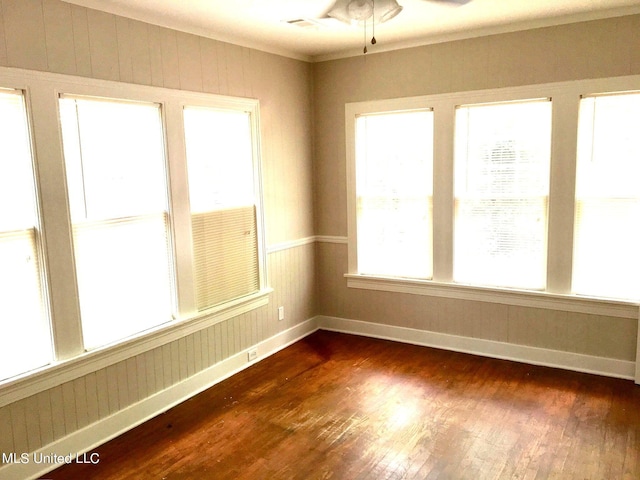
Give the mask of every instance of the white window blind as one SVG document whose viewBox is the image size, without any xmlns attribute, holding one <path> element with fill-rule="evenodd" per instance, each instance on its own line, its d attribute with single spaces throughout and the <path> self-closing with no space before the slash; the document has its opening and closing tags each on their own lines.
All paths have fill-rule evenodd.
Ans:
<svg viewBox="0 0 640 480">
<path fill-rule="evenodd" d="M 203 310 L 224 302 L 259 291 L 259 271 L 254 164 L 250 114 L 246 112 L 198 107 L 184 107 L 184 120 L 189 189 L 192 218 L 193 249 L 197 308 Z"/>
<path fill-rule="evenodd" d="M 0 313 L 0 381 L 48 364 L 52 359 L 51 332 L 44 300 L 42 262 L 40 257 L 38 217 L 35 200 L 34 178 L 31 145 L 23 95 L 20 91 L 0 90 L 0 206 Z"/>
<path fill-rule="evenodd" d="M 171 320 L 173 311 L 172 262 L 169 245 L 167 198 L 164 145 L 160 107 L 155 104 L 125 102 L 84 98 L 64 97 L 60 100 L 61 120 L 69 199 L 73 228 L 75 259 L 85 348 L 89 349 L 117 341 Z"/>
<path fill-rule="evenodd" d="M 455 166 L 454 281 L 467 284 L 533 289 L 544 289 L 546 284 L 546 241 L 550 162 L 551 122 L 551 101 L 544 100 L 501 104 L 464 106 L 457 108 L 455 123 Z"/>
<path fill-rule="evenodd" d="M 432 205 L 433 183 L 433 111 L 422 110 L 358 116 L 356 120 L 356 167 L 357 263 L 359 273 L 428 279 L 432 277 Z"/>
<path fill-rule="evenodd" d="M 575 293 L 595 296 L 636 300 L 640 299 L 640 216 L 640 93 L 588 97 L 581 100 L 579 118 L 575 225 L 573 267 L 573 289 Z"/>
</svg>

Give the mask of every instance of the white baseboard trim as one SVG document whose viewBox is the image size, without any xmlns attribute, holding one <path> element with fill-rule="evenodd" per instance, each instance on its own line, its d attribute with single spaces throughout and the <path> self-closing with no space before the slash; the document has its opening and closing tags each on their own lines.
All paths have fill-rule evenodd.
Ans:
<svg viewBox="0 0 640 480">
<path fill-rule="evenodd" d="M 189 378 L 108 417 L 73 433 L 29 454 L 29 459 L 34 460 L 34 453 L 38 459 L 40 455 L 80 455 L 86 453 L 88 458 L 91 450 L 201 392 L 309 335 L 317 330 L 317 318 L 314 317 L 253 346 L 249 349 L 257 349 L 258 355 L 256 360 L 248 362 L 248 349 L 238 353 L 194 375 Z M 0 469 L 0 478 L 7 480 L 21 480 L 40 477 L 60 466 L 29 461 L 24 463 L 8 463 Z M 22 452 L 16 452 L 19 460 Z"/>
<path fill-rule="evenodd" d="M 635 369 L 635 362 L 534 347 L 446 334 L 415 329 L 326 316 L 317 316 L 318 329 L 354 334 L 412 344 L 513 361 L 611 377 L 626 379 L 634 379 Z"/>
</svg>

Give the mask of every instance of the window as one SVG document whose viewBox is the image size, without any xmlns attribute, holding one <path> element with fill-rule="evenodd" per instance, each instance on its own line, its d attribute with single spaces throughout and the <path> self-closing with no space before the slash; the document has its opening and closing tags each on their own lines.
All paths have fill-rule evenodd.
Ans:
<svg viewBox="0 0 640 480">
<path fill-rule="evenodd" d="M 163 132 L 159 105 L 86 98 L 63 97 L 60 101 L 60 109 L 69 200 L 70 207 L 84 346 L 89 349 L 111 343 L 171 320 L 173 311 L 172 262 L 169 246 L 167 192 Z"/>
<path fill-rule="evenodd" d="M 640 269 L 640 139 L 638 129 L 640 122 L 640 93 L 629 94 L 584 97 L 580 103 L 576 186 L 575 239 L 573 260 L 573 291 L 578 294 L 625 299 L 640 299 L 638 276 Z"/>
<path fill-rule="evenodd" d="M 551 134 L 551 101 L 529 101 L 514 103 L 464 106 L 457 109 L 455 120 L 455 198 L 454 281 L 470 284 L 532 289 L 544 289 L 546 282 L 546 246 Z"/>
<path fill-rule="evenodd" d="M 0 212 L 0 303 L 2 310 L 0 317 L 0 380 L 46 365 L 52 361 L 51 335 L 43 288 L 43 275 L 40 240 L 30 136 L 22 91 L 0 90 L 0 203 L 3 207 Z"/>
<path fill-rule="evenodd" d="M 257 100 L 0 68 L 0 85 L 21 85 L 25 91 L 0 87 L 0 200 L 4 206 L 0 213 L 0 407 L 77 378 L 78 372 L 89 372 L 153 349 L 267 305 L 271 291 L 267 284 L 261 193 L 259 104 Z"/>
<path fill-rule="evenodd" d="M 348 287 L 625 317 L 636 317 L 640 292 L 635 278 L 640 267 L 640 230 L 637 226 L 640 215 L 640 137 L 636 132 L 640 117 L 640 76 L 356 102 L 345 105 L 345 130 L 347 170 L 347 250 L 348 270 L 345 276 Z"/>
<path fill-rule="evenodd" d="M 257 212 L 251 120 L 251 114 L 247 112 L 199 107 L 185 107 L 184 112 L 184 121 L 192 230 L 197 310 L 201 311 L 227 301 L 257 292 L 260 288 L 259 271 Z"/>
<path fill-rule="evenodd" d="M 359 273 L 428 279 L 432 277 L 432 218 L 433 170 L 433 112 L 426 110 L 363 115 L 356 118 L 356 168 L 357 264 Z"/>
<path fill-rule="evenodd" d="M 628 318 L 637 318 L 638 287 L 637 274 L 640 264 L 638 165 L 640 137 L 634 130 L 640 119 L 640 76 L 632 76 L 354 102 L 345 104 L 345 137 L 347 213 L 347 271 L 344 275 L 348 288 L 457 299 Z M 419 215 L 400 205 L 422 178 L 426 178 L 420 196 L 428 197 L 430 232 L 417 242 L 415 250 L 405 247 L 420 236 L 395 220 L 407 218 L 411 228 Z M 429 135 L 416 141 L 430 152 L 431 167 L 413 165 L 394 169 L 381 158 L 402 150 L 408 136 L 421 136 Z M 429 111 L 433 124 L 422 130 L 409 126 L 399 131 L 381 125 L 402 122 L 394 116 Z M 406 259 L 420 259 L 418 255 L 431 249 L 430 274 L 411 265 L 401 271 L 398 250 L 407 251 Z M 398 206 L 377 213 L 371 205 L 382 205 L 382 191 Z M 395 180 L 412 176 L 408 187 Z M 617 103 L 606 108 L 604 101 Z M 603 95 L 597 92 L 625 92 Z M 380 122 L 375 131 L 373 121 Z"/>
</svg>

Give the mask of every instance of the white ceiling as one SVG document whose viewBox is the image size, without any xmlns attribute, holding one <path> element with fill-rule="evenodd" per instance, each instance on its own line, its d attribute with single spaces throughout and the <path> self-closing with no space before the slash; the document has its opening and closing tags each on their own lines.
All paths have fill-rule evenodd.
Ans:
<svg viewBox="0 0 640 480">
<path fill-rule="evenodd" d="M 334 4 L 334 0 L 64 0 L 71 3 L 187 32 L 308 61 L 316 61 L 362 54 L 364 34 L 362 27 L 339 26 L 332 28 L 322 26 L 305 28 L 287 23 L 287 20 L 322 18 Z M 376 27 L 377 44 L 368 46 L 369 53 L 477 36 L 566 23 L 640 13 L 640 0 L 473 0 L 466 5 L 454 6 L 427 0 L 397 0 L 405 8 L 397 17 Z"/>
</svg>

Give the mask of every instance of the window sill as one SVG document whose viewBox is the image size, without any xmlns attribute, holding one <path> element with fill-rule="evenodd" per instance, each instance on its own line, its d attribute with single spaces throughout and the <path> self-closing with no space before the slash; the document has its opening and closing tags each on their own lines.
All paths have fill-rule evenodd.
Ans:
<svg viewBox="0 0 640 480">
<path fill-rule="evenodd" d="M 638 318 L 638 303 L 573 295 L 489 287 L 482 287 L 422 280 L 355 274 L 345 274 L 348 287 L 354 288 L 458 299 L 555 310 L 625 318 Z"/>
<path fill-rule="evenodd" d="M 36 370 L 0 382 L 0 408 L 6 405 L 83 376 L 187 336 L 221 322 L 253 310 L 268 304 L 272 288 L 267 288 L 253 294 L 174 321 L 142 333 L 118 343 L 95 349 L 69 360 L 53 363 Z"/>
</svg>

